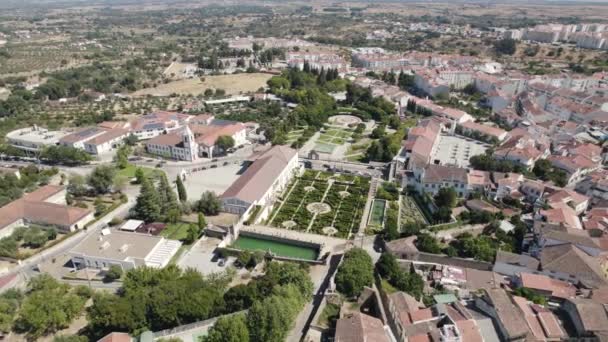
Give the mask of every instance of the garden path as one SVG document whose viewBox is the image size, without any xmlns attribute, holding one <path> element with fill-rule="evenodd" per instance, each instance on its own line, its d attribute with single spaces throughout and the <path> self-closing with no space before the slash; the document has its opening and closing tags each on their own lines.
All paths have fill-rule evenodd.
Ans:
<svg viewBox="0 0 608 342">
<path fill-rule="evenodd" d="M 324 203 L 324 201 L 329 191 L 333 186 L 334 182 L 332 179 L 329 179 L 328 182 L 329 186 L 326 189 L 320 202 L 320 203 Z M 310 230 L 318 214 L 319 213 L 314 213 L 314 214 L 307 228 L 306 232 L 308 233 Z"/>
<path fill-rule="evenodd" d="M 340 208 L 342 205 L 343 199 L 342 199 L 339 204 L 335 214 L 333 218 L 331 226 L 334 227 L 335 222 L 337 217 L 339 213 Z M 346 186 L 345 190 L 343 191 L 348 191 L 349 187 L 350 186 Z"/>
</svg>

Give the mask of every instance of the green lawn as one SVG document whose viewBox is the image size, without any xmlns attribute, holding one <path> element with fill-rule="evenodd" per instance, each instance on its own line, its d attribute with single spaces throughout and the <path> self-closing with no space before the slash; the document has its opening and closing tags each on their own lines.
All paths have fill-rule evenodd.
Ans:
<svg viewBox="0 0 608 342">
<path fill-rule="evenodd" d="M 160 234 L 165 237 L 169 239 L 178 240 L 183 240 L 187 238 L 188 232 L 189 224 L 180 222 L 180 223 L 173 224 L 169 224 Z"/>
<path fill-rule="evenodd" d="M 117 172 L 116 176 L 124 176 L 130 179 L 134 178 L 135 176 L 135 172 L 138 167 L 138 166 L 131 164 L 129 164 L 125 169 L 121 169 Z M 147 167 L 140 167 L 144 172 L 145 175 L 148 176 L 155 174 L 159 175 L 162 171 Z"/>
</svg>

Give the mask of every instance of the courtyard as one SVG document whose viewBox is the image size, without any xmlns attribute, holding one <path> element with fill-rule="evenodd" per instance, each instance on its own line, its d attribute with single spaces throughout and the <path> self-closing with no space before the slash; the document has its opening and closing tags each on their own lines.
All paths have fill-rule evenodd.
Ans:
<svg viewBox="0 0 608 342">
<path fill-rule="evenodd" d="M 186 177 L 184 184 L 188 194 L 188 198 L 194 200 L 200 198 L 205 191 L 211 191 L 220 196 L 240 175 L 246 168 L 240 163 L 237 164 L 231 163 L 227 165 L 223 165 L 218 162 L 218 166 L 214 168 L 208 166 L 203 170 L 196 171 Z"/>
<path fill-rule="evenodd" d="M 276 204 L 268 222 L 270 226 L 292 230 L 345 238 L 349 238 L 354 228 L 356 229 L 360 223 L 368 193 L 370 179 L 358 176 L 341 174 L 336 174 L 329 172 L 308 170 L 300 177 L 295 178 Z"/>
</svg>

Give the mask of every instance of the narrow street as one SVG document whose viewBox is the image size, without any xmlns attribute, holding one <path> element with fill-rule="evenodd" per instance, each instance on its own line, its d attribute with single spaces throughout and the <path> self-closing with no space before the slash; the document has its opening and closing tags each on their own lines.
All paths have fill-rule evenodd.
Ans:
<svg viewBox="0 0 608 342">
<path fill-rule="evenodd" d="M 332 255 L 329 261 L 325 275 L 318 287 L 315 288 L 312 300 L 308 302 L 304 308 L 299 314 L 293 328 L 285 341 L 292 342 L 300 342 L 305 337 L 316 314 L 323 300 L 326 291 L 329 286 L 331 278 L 336 271 L 343 254 L 338 254 L 336 255 Z"/>
</svg>

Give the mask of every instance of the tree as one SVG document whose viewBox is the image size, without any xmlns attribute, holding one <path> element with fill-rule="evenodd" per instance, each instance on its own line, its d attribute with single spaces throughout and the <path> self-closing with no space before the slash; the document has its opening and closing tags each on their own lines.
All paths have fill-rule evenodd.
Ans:
<svg viewBox="0 0 608 342">
<path fill-rule="evenodd" d="M 550 161 L 546 159 L 541 159 L 537 161 L 536 161 L 534 165 L 533 172 L 536 177 L 543 179 L 548 179 L 548 176 L 551 172 L 553 167 Z"/>
<path fill-rule="evenodd" d="M 14 320 L 17 313 L 19 307 L 23 299 L 23 294 L 18 290 L 10 289 L 2 294 L 0 297 L 0 332 L 5 333 L 10 332 L 13 326 Z"/>
<path fill-rule="evenodd" d="M 197 271 L 192 269 L 182 271 L 177 267 L 172 265 L 161 269 L 142 267 L 130 270 L 123 276 L 123 287 L 117 294 L 96 293 L 93 299 L 93 305 L 88 308 L 87 317 L 91 335 L 98 338 L 112 331 L 126 331 L 137 335 L 144 330 L 161 330 L 210 318 L 225 313 L 222 296 L 229 281 L 229 277 L 213 276 L 205 278 Z"/>
<path fill-rule="evenodd" d="M 235 146 L 235 141 L 232 136 L 224 135 L 217 138 L 216 145 L 220 150 L 225 151 Z"/>
<path fill-rule="evenodd" d="M 158 221 L 161 217 L 161 209 L 160 196 L 154 188 L 150 179 L 145 176 L 141 184 L 140 193 L 132 210 L 133 217 L 149 222 L 153 222 Z"/>
<path fill-rule="evenodd" d="M 159 184 L 157 190 L 160 197 L 161 213 L 164 213 L 165 221 L 175 223 L 179 218 L 181 214 L 180 207 L 177 200 L 175 193 L 172 188 L 165 173 L 161 173 Z"/>
<path fill-rule="evenodd" d="M 130 149 L 129 145 L 122 145 L 117 151 L 115 156 L 115 160 L 116 164 L 119 169 L 123 169 L 127 168 L 129 164 L 128 160 L 128 156 L 130 153 Z"/>
<path fill-rule="evenodd" d="M 255 302 L 249 310 L 247 317 L 247 324 L 250 334 L 250 341 L 255 342 L 281 342 L 285 340 L 290 329 L 297 314 L 305 302 L 301 294 L 293 284 L 288 284 L 277 288 L 273 290 L 274 294 L 261 301 Z"/>
<path fill-rule="evenodd" d="M 41 151 L 39 158 L 53 164 L 63 164 L 71 166 L 86 164 L 93 159 L 86 151 L 76 148 L 69 146 L 57 145 L 53 145 L 45 148 Z"/>
<path fill-rule="evenodd" d="M 51 334 L 61 329 L 65 328 L 71 323 L 73 319 L 77 318 L 84 307 L 85 299 L 80 297 L 72 291 L 69 285 L 60 283 L 49 275 L 44 274 L 30 280 L 27 295 L 19 312 L 19 316 L 15 323 L 16 330 L 27 333 L 28 337 L 35 339 L 47 334 Z"/>
<path fill-rule="evenodd" d="M 193 243 L 197 240 L 200 235 L 200 230 L 197 225 L 191 224 L 190 226 L 189 224 L 187 235 L 185 242 L 188 244 L 192 244 Z"/>
<path fill-rule="evenodd" d="M 371 258 L 367 252 L 360 248 L 353 248 L 345 254 L 344 259 L 337 272 L 335 280 L 337 290 L 350 298 L 354 298 L 359 296 L 365 286 L 371 286 L 373 279 L 373 263 Z"/>
<path fill-rule="evenodd" d="M 514 39 L 506 38 L 504 39 L 498 40 L 494 42 L 494 47 L 495 51 L 499 54 L 512 55 L 516 52 L 516 47 L 517 43 Z"/>
<path fill-rule="evenodd" d="M 73 196 L 80 197 L 85 196 L 87 193 L 86 181 L 84 177 L 80 175 L 73 175 L 70 179 L 67 188 L 67 192 L 73 195 Z"/>
<path fill-rule="evenodd" d="M 113 180 L 116 173 L 115 168 L 110 165 L 101 165 L 97 166 L 89 176 L 87 180 L 88 185 L 98 194 L 104 194 L 109 192 L 113 184 Z"/>
<path fill-rule="evenodd" d="M 137 136 L 133 134 L 129 134 L 129 136 L 128 136 L 124 139 L 124 143 L 130 146 L 134 146 L 137 144 L 138 140 Z"/>
<path fill-rule="evenodd" d="M 135 176 L 136 184 L 142 184 L 143 180 L 146 176 L 144 171 L 141 167 L 137 167 L 135 171 Z"/>
<path fill-rule="evenodd" d="M 201 195 L 201 199 L 196 203 L 196 210 L 208 216 L 213 216 L 219 213 L 221 207 L 221 203 L 219 199 L 215 193 L 210 191 L 206 191 Z"/>
<path fill-rule="evenodd" d="M 437 240 L 432 236 L 428 234 L 418 234 L 416 242 L 416 247 L 422 252 L 437 254 L 441 253 L 442 249 Z"/>
<path fill-rule="evenodd" d="M 385 127 L 381 125 L 372 130 L 370 137 L 373 139 L 378 139 L 384 136 L 385 134 Z"/>
<path fill-rule="evenodd" d="M 442 187 L 435 196 L 434 201 L 435 199 L 435 204 L 439 207 L 443 207 L 454 208 L 457 203 L 457 193 L 453 187 Z"/>
<path fill-rule="evenodd" d="M 204 213 L 198 213 L 197 222 L 198 227 L 201 232 L 206 228 L 207 224 L 206 220 L 203 214 Z"/>
<path fill-rule="evenodd" d="M 108 282 L 112 282 L 121 278 L 123 273 L 123 268 L 118 265 L 111 265 L 108 270 L 105 274 L 104 280 Z"/>
<path fill-rule="evenodd" d="M 187 192 L 184 185 L 182 180 L 180 176 L 178 175 L 176 179 L 176 186 L 178 194 L 178 197 L 181 202 L 186 202 L 187 200 Z"/>
<path fill-rule="evenodd" d="M 201 342 L 246 342 L 250 341 L 249 336 L 249 331 L 246 322 L 246 318 L 243 314 L 239 314 L 226 317 L 226 316 L 219 318 L 210 330 L 207 335 L 201 338 Z"/>
</svg>

